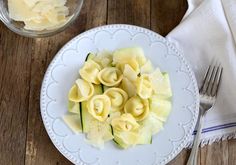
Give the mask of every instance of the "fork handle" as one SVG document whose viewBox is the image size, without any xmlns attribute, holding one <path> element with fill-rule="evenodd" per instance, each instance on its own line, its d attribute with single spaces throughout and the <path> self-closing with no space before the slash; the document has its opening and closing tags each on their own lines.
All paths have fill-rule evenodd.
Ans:
<svg viewBox="0 0 236 165">
<path fill-rule="evenodd" d="M 3 21 L 3 15 L 1 11 L 0 12 L 0 21 Z"/>
<path fill-rule="evenodd" d="M 198 152 L 201 136 L 202 128 L 204 121 L 205 114 L 204 110 L 200 107 L 200 116 L 197 128 L 197 133 L 194 139 L 194 143 L 191 151 L 190 156 L 188 160 L 187 165 L 197 165 L 198 156 Z"/>
</svg>

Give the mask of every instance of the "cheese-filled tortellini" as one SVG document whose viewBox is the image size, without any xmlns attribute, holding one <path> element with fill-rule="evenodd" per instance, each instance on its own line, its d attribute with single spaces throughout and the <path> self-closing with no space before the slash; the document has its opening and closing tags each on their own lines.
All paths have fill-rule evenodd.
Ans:
<svg viewBox="0 0 236 165">
<path fill-rule="evenodd" d="M 84 101 L 88 99 L 92 96 L 94 92 L 94 88 L 92 84 L 91 83 L 86 81 L 82 79 L 77 79 L 76 82 L 76 84 L 72 86 L 72 87 L 69 92 L 69 96 L 68 96 L 70 101 L 76 102 L 80 102 Z"/>
<path fill-rule="evenodd" d="M 108 96 L 106 95 L 96 95 L 94 96 L 89 100 L 87 104 L 88 112 L 96 119 L 100 121 L 105 121 L 107 118 L 110 111 L 111 106 L 111 102 Z"/>
<path fill-rule="evenodd" d="M 149 75 L 144 74 L 142 75 L 139 77 L 138 77 L 136 82 L 137 90 L 138 95 L 143 99 L 147 99 L 151 97 L 153 93 L 153 89 L 152 84 L 150 80 Z"/>
<path fill-rule="evenodd" d="M 101 70 L 102 69 L 101 66 L 94 61 L 92 60 L 88 60 L 88 62 L 87 60 L 82 68 L 81 68 L 79 72 L 82 78 L 87 81 L 95 84 L 100 84 L 100 83 L 97 76 L 98 74 Z"/>
<path fill-rule="evenodd" d="M 128 94 L 123 90 L 119 88 L 109 88 L 109 89 L 105 91 L 105 95 L 106 95 L 110 98 L 111 104 L 111 111 L 116 112 L 114 111 L 119 111 L 123 109 L 125 104 L 128 99 Z"/>
<path fill-rule="evenodd" d="M 98 73 L 98 78 L 101 83 L 105 85 L 110 87 L 111 86 L 117 86 L 122 80 L 123 76 L 120 70 L 114 67 L 107 67 L 105 68 Z"/>
<path fill-rule="evenodd" d="M 103 51 L 95 53 L 89 53 L 82 68 L 79 72 L 81 76 L 70 90 L 68 108 L 69 114 L 74 115 L 63 119 L 76 132 L 81 131 L 86 134 L 87 142 L 96 147 L 103 148 L 106 141 L 113 140 L 121 148 L 125 149 L 136 145 L 145 144 L 151 144 L 152 140 L 152 136 L 162 130 L 164 122 L 166 122 L 171 111 L 171 101 L 172 93 L 169 74 L 165 72 L 161 72 L 161 70 L 153 66 L 152 61 L 145 58 L 143 48 L 135 47 L 120 49 L 111 52 L 107 51 Z"/>
<path fill-rule="evenodd" d="M 149 112 L 149 103 L 147 99 L 143 99 L 138 96 L 135 96 L 131 98 L 126 102 L 124 109 L 124 110 L 126 113 L 130 113 L 137 121 L 141 121 L 145 119 L 148 116 Z"/>
<path fill-rule="evenodd" d="M 135 131 L 139 128 L 139 124 L 137 123 L 135 119 L 131 114 L 127 113 L 126 114 L 122 114 L 122 115 L 118 117 L 113 119 L 111 123 L 111 124 L 113 128 L 114 129 L 118 131 L 126 131 L 128 132 Z"/>
</svg>

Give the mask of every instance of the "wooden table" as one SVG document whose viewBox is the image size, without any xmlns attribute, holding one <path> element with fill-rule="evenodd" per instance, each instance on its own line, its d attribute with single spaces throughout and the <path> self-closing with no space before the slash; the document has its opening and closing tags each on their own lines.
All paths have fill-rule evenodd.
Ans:
<svg viewBox="0 0 236 165">
<path fill-rule="evenodd" d="M 62 156 L 52 144 L 44 128 L 40 114 L 39 98 L 41 83 L 46 69 L 53 57 L 61 47 L 73 37 L 83 32 L 88 29 L 101 25 L 117 23 L 133 24 L 151 29 L 159 33 L 164 36 L 170 31 L 179 23 L 187 8 L 187 4 L 186 0 L 85 0 L 85 2 L 80 15 L 76 22 L 65 31 L 59 34 L 49 38 L 37 39 L 32 39 L 19 36 L 10 31 L 1 23 L 0 26 L 0 165 L 19 165 L 23 164 L 32 165 L 71 164 L 67 159 Z M 199 155 L 199 164 L 204 165 L 236 165 L 236 140 L 230 140 L 218 143 L 202 148 Z M 189 154 L 188 150 L 184 150 L 169 164 L 183 165 L 185 164 Z"/>
</svg>

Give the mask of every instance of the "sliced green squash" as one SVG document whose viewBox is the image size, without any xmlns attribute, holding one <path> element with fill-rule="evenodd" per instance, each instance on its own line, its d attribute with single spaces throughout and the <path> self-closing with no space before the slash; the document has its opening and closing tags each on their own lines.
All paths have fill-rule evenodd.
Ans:
<svg viewBox="0 0 236 165">
<path fill-rule="evenodd" d="M 153 135 L 157 133 L 162 129 L 163 129 L 163 123 L 154 112 L 149 112 L 149 116 L 143 121 L 139 123 L 141 126 L 142 127 L 146 128 L 144 129 L 150 130 L 152 135 Z"/>
<path fill-rule="evenodd" d="M 115 129 L 111 126 L 112 130 L 112 133 L 114 137 L 113 141 L 117 144 L 117 146 L 123 149 L 125 149 L 132 146 L 136 145 L 138 141 L 139 135 L 137 132 L 133 132 L 119 131 Z"/>
<path fill-rule="evenodd" d="M 110 87 L 103 85 L 103 92 L 104 92 L 110 88 Z"/>
<path fill-rule="evenodd" d="M 114 52 L 113 57 L 113 62 L 116 63 L 122 63 L 126 61 L 128 59 L 132 59 L 132 58 L 138 62 L 139 66 L 141 66 L 145 64 L 146 63 L 146 59 L 142 48 L 138 47 L 129 47 L 131 48 L 126 48 L 120 49 Z"/>
<path fill-rule="evenodd" d="M 97 84 L 93 84 L 94 86 L 94 95 L 103 94 L 103 85 L 102 84 L 98 84 L 97 86 Z"/>
<path fill-rule="evenodd" d="M 155 95 L 159 95 L 163 97 L 168 98 L 172 97 L 172 93 L 171 86 L 169 78 L 169 75 L 166 73 L 164 73 L 162 74 L 159 69 L 156 69 L 154 72 L 149 75 L 151 81 L 155 94 Z"/>
<path fill-rule="evenodd" d="M 97 120 L 93 120 L 89 126 L 89 128 L 87 134 L 87 138 L 88 142 L 94 146 L 99 148 L 103 148 L 105 142 L 113 139 L 112 131 L 110 126 L 109 124 L 105 122 L 101 122 Z"/>
<path fill-rule="evenodd" d="M 87 61 L 94 58 L 96 56 L 92 53 L 88 53 L 87 57 L 86 57 L 85 61 Z"/>
<path fill-rule="evenodd" d="M 171 111 L 172 106 L 170 101 L 168 100 L 162 99 L 157 97 L 153 97 L 149 99 L 150 109 L 150 111 L 154 112 L 161 121 L 165 122 L 167 119 Z"/>
<path fill-rule="evenodd" d="M 139 130 L 139 136 L 137 142 L 137 144 L 151 144 L 152 142 L 152 131 L 150 127 L 142 126 L 141 127 Z"/>
<path fill-rule="evenodd" d="M 73 102 L 69 100 L 68 105 L 68 111 L 72 113 L 79 114 L 80 114 L 80 103 L 76 102 Z"/>
<path fill-rule="evenodd" d="M 97 120 L 93 118 L 88 111 L 87 106 L 87 101 L 85 101 L 81 103 L 81 117 L 82 129 L 84 133 L 87 133 L 89 131 L 90 125 L 92 122 L 92 121 Z"/>
<path fill-rule="evenodd" d="M 69 114 L 65 114 L 63 117 L 64 122 L 65 122 L 70 129 L 75 133 L 77 133 L 82 132 L 82 128 L 81 123 L 80 116 L 79 114 L 75 114 L 67 113 Z"/>
</svg>

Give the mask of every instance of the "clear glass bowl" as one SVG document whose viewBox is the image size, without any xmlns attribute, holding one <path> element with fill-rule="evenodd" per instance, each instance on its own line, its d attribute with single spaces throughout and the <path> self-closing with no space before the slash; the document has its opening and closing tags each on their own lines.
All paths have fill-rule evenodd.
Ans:
<svg viewBox="0 0 236 165">
<path fill-rule="evenodd" d="M 66 5 L 69 9 L 69 16 L 72 16 L 72 18 L 64 25 L 58 28 L 52 30 L 48 30 L 38 31 L 24 29 L 24 24 L 23 22 L 15 21 L 9 18 L 8 9 L 8 0 L 0 0 L 0 19 L 9 29 L 18 34 L 23 36 L 30 37 L 46 37 L 51 36 L 60 32 L 66 29 L 71 23 L 75 21 L 75 20 L 79 14 L 83 4 L 83 0 L 67 0 L 67 4 Z"/>
</svg>

